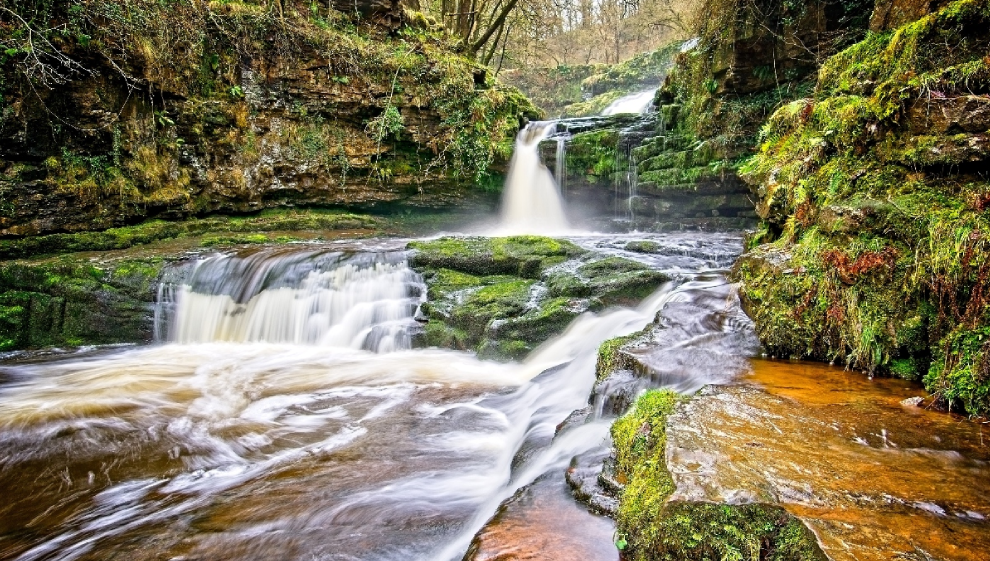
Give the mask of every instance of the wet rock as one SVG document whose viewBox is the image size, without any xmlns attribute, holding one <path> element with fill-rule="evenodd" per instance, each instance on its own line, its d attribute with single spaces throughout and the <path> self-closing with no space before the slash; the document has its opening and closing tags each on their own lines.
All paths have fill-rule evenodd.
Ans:
<svg viewBox="0 0 990 561">
<path fill-rule="evenodd" d="M 574 501 L 559 474 L 552 473 L 543 476 L 531 485 L 521 490 L 501 505 L 498 512 L 475 537 L 463 560 L 468 561 L 517 561 L 527 560 L 566 561 L 618 561 L 619 555 L 613 543 L 614 524 L 611 520 L 590 513 Z"/>
<path fill-rule="evenodd" d="M 614 517 L 618 510 L 618 493 L 621 489 L 610 486 L 603 479 L 603 464 L 609 461 L 611 454 L 609 447 L 604 446 L 596 450 L 583 454 L 574 457 L 565 473 L 565 478 L 575 498 L 586 505 L 592 511 L 602 515 Z"/>
<path fill-rule="evenodd" d="M 990 545 L 990 526 L 967 513 L 990 514 L 990 450 L 980 442 L 980 426 L 943 414 L 913 408 L 909 416 L 900 405 L 905 395 L 918 391 L 906 381 L 873 379 L 814 364 L 756 361 L 751 383 L 708 388 L 667 419 L 667 460 L 676 488 L 671 501 L 700 501 L 744 505 L 760 502 L 781 507 L 811 526 L 828 556 L 835 561 L 901 558 L 975 561 L 982 558 Z"/>
</svg>

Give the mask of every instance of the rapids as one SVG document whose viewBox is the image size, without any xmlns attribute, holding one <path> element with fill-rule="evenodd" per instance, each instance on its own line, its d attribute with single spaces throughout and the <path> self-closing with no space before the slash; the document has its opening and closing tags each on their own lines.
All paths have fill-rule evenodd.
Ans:
<svg viewBox="0 0 990 561">
<path fill-rule="evenodd" d="M 176 264 L 165 273 L 155 314 L 161 343 L 144 347 L 96 349 L 76 355 L 12 362 L 0 366 L 0 490 L 6 499 L 0 509 L 0 558 L 24 560 L 73 559 L 282 559 L 441 560 L 461 558 L 473 537 L 504 500 L 547 473 L 561 474 L 572 458 L 607 441 L 607 418 L 574 427 L 554 437 L 557 426 L 573 411 L 585 407 L 594 382 L 597 347 L 604 340 L 641 329 L 669 302 L 685 298 L 680 286 L 695 273 L 721 266 L 742 248 L 738 237 L 714 234 L 654 235 L 658 253 L 640 254 L 623 250 L 630 236 L 584 236 L 573 240 L 588 248 L 638 259 L 678 277 L 634 309 L 617 308 L 582 316 L 520 363 L 503 364 L 481 361 L 467 352 L 410 348 L 418 329 L 413 315 L 425 293 L 421 277 L 407 266 L 405 252 L 377 241 L 292 246 L 197 257 Z"/>
</svg>

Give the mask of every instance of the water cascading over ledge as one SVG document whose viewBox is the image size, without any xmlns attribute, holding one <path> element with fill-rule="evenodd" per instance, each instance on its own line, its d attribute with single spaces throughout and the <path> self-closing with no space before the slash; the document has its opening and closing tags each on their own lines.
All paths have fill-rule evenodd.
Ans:
<svg viewBox="0 0 990 561">
<path fill-rule="evenodd" d="M 184 263 L 166 272 L 160 288 L 155 314 L 155 335 L 160 340 L 180 343 L 245 342 L 285 343 L 330 346 L 385 352 L 411 348 L 411 332 L 417 328 L 413 316 L 425 293 L 422 278 L 409 267 L 404 252 L 347 253 L 324 250 L 275 250 L 248 254 L 216 255 Z"/>
<path fill-rule="evenodd" d="M 499 234 L 565 234 L 569 228 L 559 188 L 550 170 L 543 164 L 539 150 L 540 143 L 557 131 L 557 121 L 539 121 L 529 123 L 517 136 L 504 188 L 499 229 Z"/>
</svg>

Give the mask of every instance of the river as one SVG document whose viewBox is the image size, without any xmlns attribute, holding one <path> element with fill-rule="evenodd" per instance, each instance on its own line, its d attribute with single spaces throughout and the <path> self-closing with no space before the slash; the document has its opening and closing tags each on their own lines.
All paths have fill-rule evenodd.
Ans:
<svg viewBox="0 0 990 561">
<path fill-rule="evenodd" d="M 7 559 L 224 559 L 431 560 L 460 559 L 473 537 L 505 499 L 546 473 L 562 474 L 572 457 L 604 444 L 610 423 L 607 418 L 577 426 L 553 438 L 556 428 L 572 411 L 586 407 L 593 384 L 597 348 L 603 340 L 642 329 L 668 301 L 684 299 L 683 284 L 727 265 L 742 248 L 738 235 L 694 234 L 645 236 L 573 236 L 585 248 L 639 259 L 676 277 L 635 309 L 617 308 L 582 316 L 520 363 L 486 362 L 467 352 L 410 348 L 417 329 L 414 314 L 425 293 L 422 278 L 409 268 L 402 240 L 349 241 L 336 244 L 300 244 L 192 257 L 177 262 L 164 273 L 154 318 L 161 341 L 151 346 L 85 349 L 75 354 L 7 360 L 0 369 L 0 489 L 6 500 L 0 508 L 0 557 Z M 661 249 L 647 255 L 623 250 L 627 240 L 649 238 Z"/>
</svg>

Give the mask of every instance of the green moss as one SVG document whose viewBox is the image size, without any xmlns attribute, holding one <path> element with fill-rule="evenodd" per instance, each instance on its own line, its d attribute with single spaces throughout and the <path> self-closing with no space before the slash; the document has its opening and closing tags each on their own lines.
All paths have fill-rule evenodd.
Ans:
<svg viewBox="0 0 990 561">
<path fill-rule="evenodd" d="M 614 444 L 617 477 L 627 482 L 620 498 L 620 504 L 617 520 L 619 531 L 627 536 L 631 551 L 649 551 L 654 545 L 653 527 L 661 520 L 661 513 L 669 496 L 674 492 L 674 484 L 665 462 L 666 421 L 679 401 L 677 394 L 669 390 L 650 390 L 639 397 L 631 410 L 612 425 L 611 432 Z"/>
<path fill-rule="evenodd" d="M 633 561 L 685 561 L 762 559 L 784 561 L 824 561 L 828 558 L 822 553 L 812 532 L 800 522 L 780 507 L 757 504 L 733 505 L 668 501 L 675 488 L 665 460 L 667 419 L 679 402 L 677 394 L 668 390 L 651 390 L 642 395 L 629 412 L 614 423 L 611 431 L 615 448 L 616 476 L 627 481 L 622 493 L 617 521 L 619 536 L 628 542 L 622 557 Z"/>
<path fill-rule="evenodd" d="M 238 235 L 218 236 L 206 236 L 201 241 L 201 246 L 206 247 L 246 244 L 263 244 L 271 241 L 268 236 L 261 234 L 242 234 Z"/>
<path fill-rule="evenodd" d="M 409 248 L 416 251 L 411 260 L 414 267 L 450 269 L 481 276 L 501 274 L 515 275 L 526 278 L 538 278 L 544 270 L 569 258 L 581 255 L 584 251 L 568 241 L 536 236 L 514 236 L 505 238 L 443 238 L 436 240 L 409 243 Z"/>
<path fill-rule="evenodd" d="M 954 330 L 942 341 L 931 367 L 924 379 L 926 386 L 937 396 L 956 409 L 969 413 L 990 411 L 990 326 L 984 325 L 977 329 L 968 329 L 962 328 Z"/>
<path fill-rule="evenodd" d="M 0 240 L 0 258 L 6 259 L 83 251 L 95 251 L 127 248 L 156 241 L 203 234 L 244 234 L 238 236 L 225 236 L 229 239 L 246 239 L 252 235 L 255 241 L 231 241 L 222 243 L 264 243 L 256 232 L 283 231 L 373 229 L 381 228 L 385 223 L 382 219 L 340 211 L 324 211 L 313 209 L 304 211 L 290 210 L 268 210 L 253 216 L 232 217 L 220 216 L 172 222 L 159 220 L 152 220 L 136 225 L 95 232 L 83 232 L 68 234 L 59 234 Z M 209 239 L 221 240 L 224 236 L 215 236 Z"/>
<path fill-rule="evenodd" d="M 940 400 L 976 415 L 987 412 L 990 381 L 975 373 L 972 364 L 978 354 L 960 333 L 978 332 L 989 324 L 987 282 L 990 277 L 990 215 L 984 199 L 990 183 L 971 167 L 987 158 L 968 149 L 976 137 L 931 118 L 936 105 L 990 91 L 990 75 L 981 70 L 986 62 L 976 46 L 987 44 L 990 12 L 985 3 L 963 0 L 890 33 L 873 35 L 825 62 L 814 96 L 781 107 L 763 127 L 761 152 L 743 166 L 743 177 L 759 194 L 758 212 L 765 221 L 761 234 L 747 243 L 752 252 L 737 267 L 748 311 L 753 315 L 761 339 L 771 354 L 841 361 L 855 368 L 923 380 Z"/>
<path fill-rule="evenodd" d="M 613 372 L 620 367 L 620 351 L 623 346 L 639 337 L 642 333 L 636 333 L 630 335 L 617 337 L 607 340 L 600 345 L 597 355 L 596 368 L 596 378 L 599 382 L 604 379 Z"/>
<path fill-rule="evenodd" d="M 581 174 L 590 181 L 595 182 L 612 179 L 617 172 L 624 171 L 627 164 L 624 158 L 619 158 L 617 152 L 618 134 L 617 130 L 607 129 L 575 134 L 568 143 L 566 154 L 566 167 L 569 174 Z"/>
<path fill-rule="evenodd" d="M 149 308 L 155 297 L 154 285 L 162 266 L 161 260 L 126 260 L 98 267 L 86 262 L 63 259 L 44 263 L 29 264 L 8 262 L 0 265 L 0 350 L 8 350 L 69 345 L 141 342 L 149 339 L 151 330 Z"/>
</svg>

